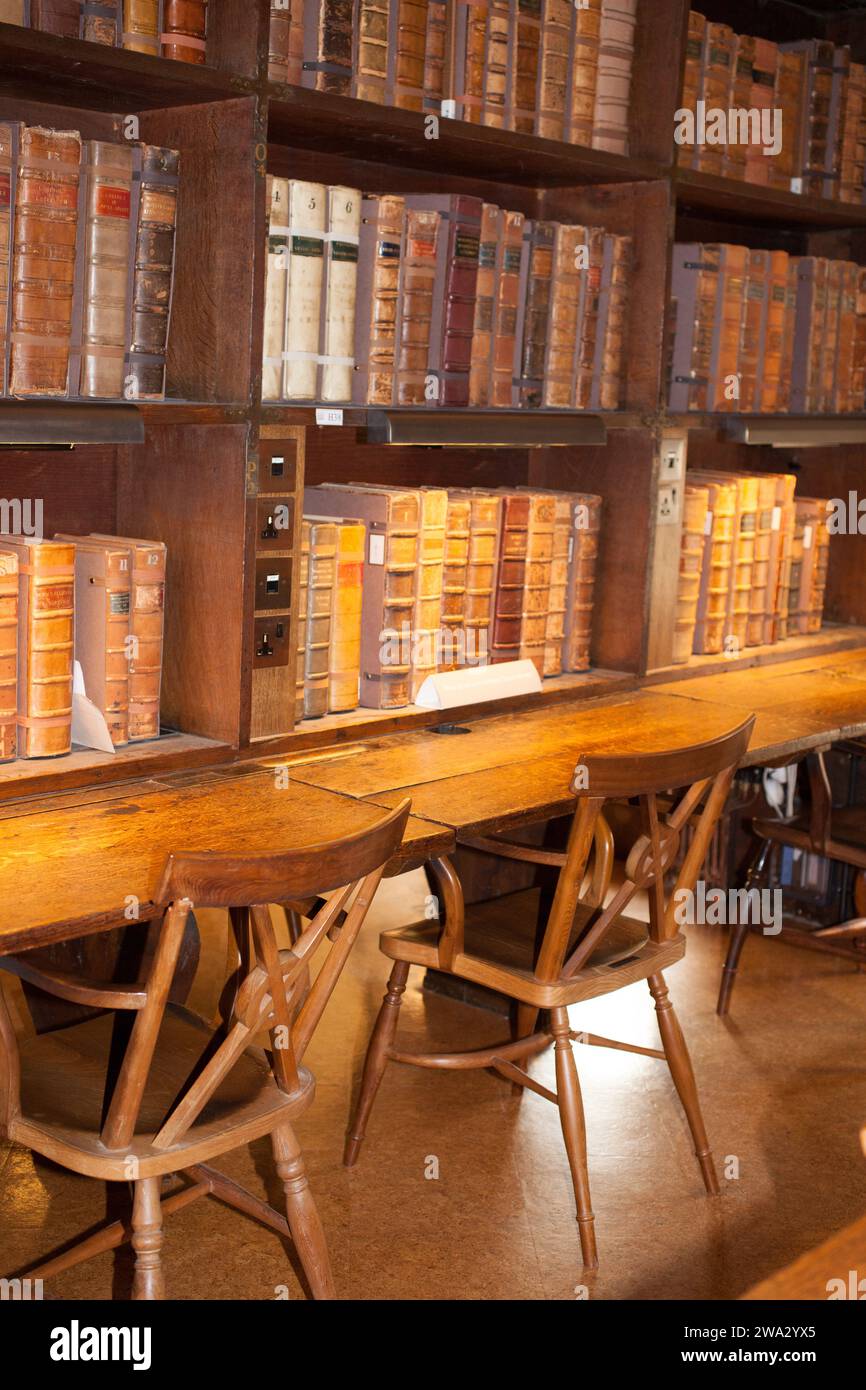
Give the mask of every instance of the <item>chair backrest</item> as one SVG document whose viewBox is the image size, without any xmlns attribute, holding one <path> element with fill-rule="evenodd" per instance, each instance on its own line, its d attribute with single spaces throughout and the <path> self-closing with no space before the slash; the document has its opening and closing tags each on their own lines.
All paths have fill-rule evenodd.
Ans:
<svg viewBox="0 0 866 1390">
<path fill-rule="evenodd" d="M 753 716 L 722 736 L 693 746 L 660 753 L 593 755 L 579 761 L 572 789 L 579 799 L 571 826 L 566 853 L 535 968 L 536 978 L 546 983 L 569 978 L 580 970 L 639 889 L 648 889 L 650 937 L 660 943 L 677 933 L 674 911 L 680 890 L 693 890 L 715 826 L 722 811 L 737 766 L 746 751 L 754 723 Z M 580 899 L 591 853 L 599 854 L 599 824 L 606 801 L 625 798 L 636 800 L 637 832 L 626 859 L 625 878 L 607 906 L 595 896 Z M 682 830 L 696 816 L 695 830 L 672 890 L 665 893 L 665 874 L 677 856 Z M 577 943 L 569 950 L 576 910 L 582 900 L 594 909 Z M 661 814 L 659 793 L 685 789 L 675 806 Z"/>
<path fill-rule="evenodd" d="M 168 856 L 156 902 L 165 909 L 146 967 L 146 978 L 136 987 L 103 991 L 88 987 L 88 1001 L 137 1011 L 102 1127 L 101 1140 L 108 1151 L 126 1150 L 133 1138 L 187 919 L 194 907 L 229 907 L 241 958 L 241 978 L 223 1037 L 214 1036 L 155 1138 L 154 1147 L 168 1149 L 185 1134 L 244 1051 L 260 1032 L 268 1030 L 271 1046 L 269 1059 L 277 1085 L 288 1094 L 300 1088 L 299 1064 L 337 982 L 388 863 L 402 841 L 410 804 L 408 799 L 360 833 L 307 848 L 248 858 L 196 853 Z M 280 949 L 268 905 L 319 897 L 330 893 L 288 949 Z M 0 1057 L 0 1123 L 15 1113 L 15 1061 Z M 327 937 L 331 947 L 311 986 L 310 962 Z M 8 1052 L 13 1044 L 0 1007 L 0 1053 Z M 39 986 L 51 990 L 51 979 Z"/>
</svg>

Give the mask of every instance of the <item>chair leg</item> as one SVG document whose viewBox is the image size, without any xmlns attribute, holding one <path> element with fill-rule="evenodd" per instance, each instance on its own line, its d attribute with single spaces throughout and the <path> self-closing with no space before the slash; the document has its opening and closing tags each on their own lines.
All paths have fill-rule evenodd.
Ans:
<svg viewBox="0 0 866 1390">
<path fill-rule="evenodd" d="M 580 1086 L 569 1033 L 569 1022 L 566 1008 L 560 1007 L 551 1010 L 551 1029 L 555 1042 L 555 1062 L 558 1106 L 562 1130 L 572 1176 L 584 1267 L 597 1268 L 598 1260 L 593 1214 L 591 1207 L 587 1159 L 585 1121 Z"/>
<path fill-rule="evenodd" d="M 526 1037 L 532 1036 L 536 1031 L 539 1013 L 539 1009 L 533 1005 L 517 1002 L 512 1017 L 511 1032 L 512 1040 L 516 1042 Z M 521 1084 L 514 1082 L 511 1086 L 511 1096 L 516 1099 L 521 1098 L 526 1088 Z"/>
<path fill-rule="evenodd" d="M 728 1013 L 732 993 L 740 958 L 749 930 L 749 923 L 731 923 L 728 949 L 722 975 L 717 1005 L 717 1015 L 724 1018 Z M 744 886 L 747 891 L 755 886 L 763 874 L 771 848 L 771 841 L 762 839 L 758 845 L 750 861 L 744 880 Z"/>
<path fill-rule="evenodd" d="M 161 1179 L 157 1176 L 135 1180 L 133 1206 L 131 1243 L 136 1255 L 132 1296 L 133 1300 L 162 1300 L 165 1296 L 161 1257 L 161 1250 L 163 1242 L 162 1213 L 160 1198 Z"/>
<path fill-rule="evenodd" d="M 648 984 L 655 1003 L 660 1036 L 673 1081 L 683 1106 L 693 1139 L 696 1154 L 706 1189 L 709 1195 L 719 1196 L 719 1184 L 702 1116 L 695 1078 L 685 1040 L 668 993 L 664 977 L 660 973 L 649 977 Z"/>
<path fill-rule="evenodd" d="M 286 1202 L 287 1217 L 296 1249 L 315 1300 L 328 1300 L 336 1297 L 324 1232 L 309 1184 L 299 1145 L 291 1125 L 284 1125 L 273 1131 L 271 1138 L 277 1173 L 283 1185 Z"/>
<path fill-rule="evenodd" d="M 384 998 L 368 1044 L 357 1108 L 347 1136 L 344 1152 L 344 1166 L 351 1167 L 357 1161 L 372 1106 L 388 1061 L 397 1026 L 400 1008 L 409 972 L 409 962 L 397 961 L 393 966 Z"/>
</svg>

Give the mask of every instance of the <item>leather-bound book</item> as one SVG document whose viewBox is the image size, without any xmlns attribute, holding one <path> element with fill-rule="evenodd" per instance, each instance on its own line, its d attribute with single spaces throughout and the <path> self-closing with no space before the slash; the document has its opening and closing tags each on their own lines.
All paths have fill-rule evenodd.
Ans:
<svg viewBox="0 0 866 1390">
<path fill-rule="evenodd" d="M 745 304 L 749 251 L 744 247 L 723 244 L 719 247 L 720 259 L 719 290 L 714 323 L 710 375 L 709 409 L 715 411 L 740 412 L 740 364 L 741 328 Z"/>
<path fill-rule="evenodd" d="M 688 18 L 688 26 L 680 108 L 696 114 L 698 100 L 702 99 L 704 43 L 707 25 L 705 16 L 691 9 Z M 696 147 L 691 144 L 681 144 L 676 147 L 677 163 L 685 167 L 693 167 L 696 159 Z"/>
<path fill-rule="evenodd" d="M 134 399 L 161 400 L 165 394 L 166 357 L 173 289 L 180 153 L 173 149 L 144 145 L 140 149 L 140 184 L 132 295 L 131 334 L 127 350 L 127 395 Z"/>
<path fill-rule="evenodd" d="M 755 53 L 750 108 L 759 112 L 770 111 L 774 108 L 776 80 L 779 58 L 778 46 L 767 39 L 757 38 L 755 44 Z M 748 182 L 760 185 L 770 184 L 771 158 L 764 153 L 765 146 L 760 143 L 750 143 L 746 148 L 746 177 Z"/>
<path fill-rule="evenodd" d="M 778 397 L 778 410 L 784 413 L 791 409 L 792 374 L 795 345 L 798 289 L 799 283 L 799 259 L 789 255 L 788 261 L 781 373 Z"/>
<path fill-rule="evenodd" d="M 838 362 L 838 346 L 842 290 L 845 262 L 830 259 L 827 269 L 827 291 L 823 330 L 820 334 L 821 348 L 820 382 L 817 409 L 823 412 L 830 412 L 836 409 L 835 405 Z"/>
<path fill-rule="evenodd" d="M 733 35 L 733 43 L 725 30 L 721 46 L 724 53 L 723 67 L 727 62 L 727 52 L 730 51 L 730 80 L 728 100 L 722 103 L 722 109 L 751 110 L 757 39 L 750 35 Z M 708 157 L 718 173 L 717 154 L 721 149 L 721 172 L 725 177 L 746 180 L 748 146 L 735 140 L 729 140 Z M 701 167 L 700 158 L 694 167 Z M 713 103 L 708 101 L 706 106 L 711 107 Z M 717 87 L 714 94 L 719 95 Z"/>
<path fill-rule="evenodd" d="M 332 521 L 311 520 L 308 583 L 304 699 L 304 714 L 306 718 L 319 717 L 327 713 L 329 704 L 329 670 L 332 612 L 332 593 L 334 585 L 338 528 Z"/>
<path fill-rule="evenodd" d="M 812 39 L 780 44 L 781 53 L 790 52 L 802 54 L 805 68 L 802 145 L 797 162 L 802 172 L 802 185 L 796 191 L 819 197 L 824 196 L 825 182 L 834 153 L 831 125 L 834 96 L 834 67 L 836 54 L 833 43 L 824 40 Z"/>
<path fill-rule="evenodd" d="M 489 0 L 487 25 L 486 63 L 484 85 L 483 123 L 489 127 L 502 129 L 506 124 L 506 106 L 510 55 L 511 15 L 511 0 Z"/>
<path fill-rule="evenodd" d="M 828 261 L 823 257 L 803 256 L 796 260 L 798 281 L 793 357 L 791 367 L 790 410 L 795 413 L 816 413 L 820 408 L 823 344 L 826 314 L 829 270 Z"/>
<path fill-rule="evenodd" d="M 357 0 L 355 21 L 356 27 L 351 94 L 357 98 L 381 104 L 385 103 L 388 72 L 389 26 L 392 11 L 391 0 Z M 396 45 L 396 35 L 390 34 L 390 43 Z"/>
<path fill-rule="evenodd" d="M 850 385 L 851 409 L 858 412 L 862 411 L 866 402 L 866 269 L 859 268 L 856 281 L 855 304 L 855 314 L 856 318 L 853 355 L 853 362 Z"/>
<path fill-rule="evenodd" d="M 713 328 L 719 291 L 720 254 L 718 246 L 698 243 L 675 243 L 673 250 L 671 298 L 675 306 L 670 367 L 669 409 L 676 414 L 692 411 L 707 412 L 710 395 L 710 378 L 712 359 Z"/>
<path fill-rule="evenodd" d="M 737 492 L 737 506 L 732 583 L 728 611 L 728 632 L 735 644 L 734 651 L 742 651 L 748 643 L 748 633 L 751 608 L 751 593 L 755 568 L 757 522 L 759 499 L 759 480 L 756 476 L 733 474 Z"/>
<path fill-rule="evenodd" d="M 304 29 L 303 52 L 303 85 L 335 94 L 346 95 L 351 94 L 353 53 L 353 0 L 305 0 L 303 14 Z"/>
<path fill-rule="evenodd" d="M 542 12 L 543 0 L 516 0 L 511 9 L 511 23 L 509 68 L 510 78 L 506 90 L 505 107 L 506 127 L 518 133 L 535 133 L 539 103 L 539 85 L 542 33 Z"/>
<path fill-rule="evenodd" d="M 10 393 L 14 396 L 65 396 L 68 392 L 69 365 L 77 234 L 78 230 L 81 141 L 77 132 L 59 132 L 36 127 L 22 128 L 16 191 L 12 274 L 11 369 Z"/>
<path fill-rule="evenodd" d="M 543 380 L 549 327 L 555 224 L 546 220 L 525 223 L 525 234 L 528 238 L 528 269 L 520 350 L 518 400 L 520 406 L 535 407 L 543 404 L 544 384 Z"/>
<path fill-rule="evenodd" d="M 354 366 L 355 315 L 361 208 L 360 190 L 332 185 L 327 191 L 327 248 L 325 262 L 325 281 L 322 299 L 322 362 L 319 398 L 327 402 L 351 401 Z"/>
<path fill-rule="evenodd" d="M 786 518 L 793 508 L 795 478 L 794 474 L 774 474 L 775 491 L 771 521 L 768 563 L 767 600 L 761 639 L 764 644 L 773 644 L 779 640 L 780 593 L 783 582 L 787 584 L 787 580 L 783 579 L 786 554 Z M 790 567 L 790 552 L 788 548 L 787 562 Z"/>
<path fill-rule="evenodd" d="M 401 109 L 422 111 L 424 103 L 424 90 L 428 11 L 428 0 L 390 0 L 390 28 L 391 40 L 388 46 L 385 97 L 387 103 Z"/>
<path fill-rule="evenodd" d="M 289 180 L 267 175 L 268 226 L 263 349 L 262 396 L 264 400 L 279 400 L 282 394 L 286 316 L 287 273 L 289 261 L 289 239 L 288 210 Z"/>
<path fill-rule="evenodd" d="M 737 485 L 730 476 L 689 470 L 694 485 L 706 486 L 709 494 L 709 506 L 703 555 L 693 650 L 699 654 L 721 654 L 729 635 L 728 612 L 733 571 L 735 526 L 737 518 Z"/>
<path fill-rule="evenodd" d="M 500 528 L 501 497 L 494 492 L 475 489 L 466 493 L 451 493 L 450 497 L 467 499 L 470 505 L 468 550 L 463 625 L 465 636 L 465 662 L 469 665 L 479 666 L 488 664 L 491 652 L 493 612 Z"/>
<path fill-rule="evenodd" d="M 432 291 L 429 349 L 427 368 L 432 396 L 431 404 L 447 407 L 467 406 L 469 402 L 469 384 L 481 229 L 482 201 L 477 197 L 458 195 L 408 195 L 406 208 L 438 213 L 441 225 L 436 245 L 435 280 Z M 404 297 L 407 270 L 404 266 Z"/>
<path fill-rule="evenodd" d="M 103 714 L 113 744 L 120 747 L 129 741 L 129 673 L 131 617 L 131 573 L 129 548 L 121 542 L 108 542 L 85 536 L 57 534 L 55 540 L 70 542 L 75 552 L 75 627 L 74 654 L 82 669 L 87 697 Z"/>
<path fill-rule="evenodd" d="M 788 614 L 788 635 L 819 632 L 821 628 L 826 581 L 829 541 L 826 521 L 827 513 L 827 501 L 819 499 L 797 497 L 795 501 L 795 518 Z"/>
<path fill-rule="evenodd" d="M 604 261 L 599 300 L 598 329 L 590 408 L 604 410 L 617 410 L 622 403 L 625 381 L 626 341 L 628 322 L 629 292 L 633 242 L 632 238 L 604 233 Z"/>
<path fill-rule="evenodd" d="M 0 122 L 0 395 L 7 395 L 12 313 L 12 263 L 16 191 L 22 126 L 16 122 Z"/>
<path fill-rule="evenodd" d="M 704 30 L 701 60 L 700 96 L 708 109 L 728 109 L 736 69 L 737 47 L 737 36 L 729 26 L 723 23 L 707 22 Z M 693 166 L 703 172 L 719 175 L 724 172 L 725 145 L 695 144 L 693 152 Z M 749 94 L 751 91 L 751 71 L 749 71 Z"/>
<path fill-rule="evenodd" d="M 563 653 L 563 669 L 568 672 L 581 672 L 590 669 L 595 585 L 600 541 L 602 514 L 602 497 L 592 494 L 569 494 L 572 515 Z"/>
<path fill-rule="evenodd" d="M 601 0 L 586 0 L 585 4 L 573 7 L 570 56 L 566 89 L 566 119 L 564 135 L 569 142 L 588 147 L 592 145 L 598 77 L 601 24 Z"/>
<path fill-rule="evenodd" d="M 839 164 L 838 197 L 845 202 L 861 204 L 863 200 L 866 171 L 866 90 L 866 65 L 851 61 L 847 77 L 844 105 L 842 109 L 839 148 Z"/>
<path fill-rule="evenodd" d="M 597 394 L 600 344 L 604 342 L 604 328 L 602 295 L 605 277 L 607 237 L 601 228 L 586 228 L 586 268 L 583 273 L 582 299 L 578 325 L 577 350 L 574 397 L 574 406 L 579 409 L 590 409 Z"/>
<path fill-rule="evenodd" d="M 631 85 L 637 15 L 637 0 L 603 0 L 593 142 L 594 148 L 627 155 L 629 151 L 629 120 Z"/>
<path fill-rule="evenodd" d="M 490 405 L 497 407 L 509 407 L 512 403 L 516 371 L 517 327 L 521 281 L 521 264 L 523 256 L 523 240 L 524 218 L 522 213 L 502 209 L 500 223 L 501 233 L 497 242 L 497 255 L 495 277 L 494 338 L 492 353 L 492 376 L 490 390 Z"/>
<path fill-rule="evenodd" d="M 120 40 L 122 25 L 121 0 L 81 0 L 81 38 L 108 46 L 117 46 Z"/>
<path fill-rule="evenodd" d="M 123 546 L 128 550 L 130 581 L 129 723 L 129 742 L 158 738 L 160 730 L 160 695 L 163 659 L 165 592 L 167 549 L 163 542 L 146 539 L 94 534 L 93 538 L 110 547 Z"/>
<path fill-rule="evenodd" d="M 201 65 L 206 62 L 206 45 L 208 0 L 163 0 L 163 31 L 161 37 L 161 56 L 191 64 Z"/>
<path fill-rule="evenodd" d="M 758 349 L 758 359 L 761 366 L 760 377 L 754 408 L 762 412 L 778 413 L 782 408 L 781 380 L 785 340 L 786 310 L 788 289 L 789 257 L 784 251 L 766 252 L 766 290 L 764 302 L 763 328 Z"/>
<path fill-rule="evenodd" d="M 358 257 L 352 397 L 356 404 L 390 406 L 394 403 L 396 330 L 401 273 L 403 226 L 405 207 L 404 198 L 394 195 L 364 197 L 361 204 Z"/>
<path fill-rule="evenodd" d="M 363 574 L 366 530 L 363 522 L 346 520 L 336 524 L 335 574 L 332 594 L 328 686 L 328 712 L 342 712 L 357 708 L 359 696 Z"/>
<path fill-rule="evenodd" d="M 27 27 L 28 23 L 27 12 L 27 6 L 28 0 L 0 0 L 0 22 L 14 24 Z"/>
<path fill-rule="evenodd" d="M 587 231 L 584 227 L 557 223 L 555 227 L 550 311 L 543 376 L 543 404 L 547 407 L 570 409 L 574 403 L 575 387 L 576 353 L 584 297 L 588 279 L 585 259 L 587 248 Z"/>
<path fill-rule="evenodd" d="M 813 544 L 814 552 L 810 594 L 810 603 L 807 619 L 807 631 L 814 634 L 820 631 L 823 623 L 824 608 L 829 562 L 830 535 L 827 523 L 827 514 L 828 502 L 822 498 L 815 502 L 815 531 Z"/>
<path fill-rule="evenodd" d="M 789 628 L 789 608 L 796 522 L 796 506 L 792 487 L 790 499 L 783 509 L 779 586 L 777 591 L 774 630 L 774 641 L 783 641 L 793 634 L 793 628 Z"/>
<path fill-rule="evenodd" d="M 315 400 L 317 396 L 321 313 L 324 271 L 324 242 L 328 200 L 324 185 L 289 179 L 288 222 L 290 230 L 286 301 L 286 327 L 284 357 L 283 398 L 291 400 Z"/>
<path fill-rule="evenodd" d="M 501 499 L 496 581 L 492 620 L 490 664 L 495 664 L 519 659 L 521 646 L 523 599 L 526 576 L 528 531 L 531 499 L 529 494 L 503 491 L 500 495 Z"/>
<path fill-rule="evenodd" d="M 449 58 L 446 70 L 446 111 L 458 119 L 475 124 L 483 124 L 485 55 L 487 47 L 487 26 L 489 5 L 486 0 L 455 0 L 450 13 Z"/>
<path fill-rule="evenodd" d="M 284 5 L 276 5 L 272 0 L 270 12 L 268 64 L 268 76 L 271 81 L 296 85 L 300 85 L 303 66 L 303 24 L 304 0 L 288 0 Z"/>
<path fill-rule="evenodd" d="M 31 0 L 30 17 L 30 24 L 33 29 L 67 38 L 79 38 L 81 30 L 81 0 Z"/>
<path fill-rule="evenodd" d="M 786 51 L 784 47 L 779 47 L 774 104 L 782 113 L 782 141 L 779 153 L 769 158 L 771 185 L 791 192 L 793 180 L 802 178 L 803 128 L 805 114 L 807 70 L 805 56 L 802 52 Z"/>
<path fill-rule="evenodd" d="M 466 646 L 464 627 L 471 518 L 471 502 L 467 494 L 456 494 L 449 491 L 446 522 L 442 602 L 442 650 L 440 654 L 440 670 L 456 669 L 465 664 Z"/>
<path fill-rule="evenodd" d="M 678 664 L 687 662 L 692 655 L 709 505 L 709 489 L 705 487 L 686 484 L 684 489 L 683 518 L 673 637 L 672 662 Z"/>
<path fill-rule="evenodd" d="M 303 519 L 301 527 L 301 539 L 298 580 L 298 607 L 296 625 L 295 674 L 294 714 L 295 722 L 305 718 L 304 699 L 306 656 L 307 610 L 310 552 L 310 523 Z"/>
<path fill-rule="evenodd" d="M 123 25 L 122 44 L 125 49 L 159 56 L 161 27 L 160 22 L 160 0 L 123 0 Z"/>
<path fill-rule="evenodd" d="M 413 624 L 416 604 L 421 497 L 419 490 L 350 485 L 326 485 L 304 489 L 305 511 L 337 518 L 363 520 L 368 532 L 363 576 L 360 703 L 364 708 L 391 709 L 409 704 L 413 645 Z"/>
<path fill-rule="evenodd" d="M 124 389 L 126 336 L 129 304 L 129 270 L 132 252 L 130 228 L 133 164 L 132 147 L 98 141 L 87 141 L 84 147 L 85 172 L 83 213 L 85 220 L 84 236 L 83 319 L 80 395 L 89 398 L 122 397 Z"/>
<path fill-rule="evenodd" d="M 748 256 L 738 364 L 739 386 L 739 410 L 744 413 L 753 413 L 757 407 L 759 388 L 759 373 L 767 304 L 769 261 L 769 252 L 751 250 Z"/>
<path fill-rule="evenodd" d="M 428 0 L 425 45 L 423 111 L 440 114 L 442 101 L 445 95 L 446 71 L 446 55 L 448 28 L 448 0 Z"/>
<path fill-rule="evenodd" d="M 420 490 L 421 502 L 415 605 L 412 622 L 412 646 L 411 701 L 415 700 L 424 681 L 438 670 L 440 656 L 448 493 L 443 489 L 425 487 Z"/>
<path fill-rule="evenodd" d="M 497 271 L 497 254 L 502 235 L 505 214 L 501 209 L 491 203 L 483 203 L 482 213 L 476 291 L 475 314 L 472 341 L 468 404 L 484 408 L 491 404 L 492 365 L 496 309 Z"/>
<path fill-rule="evenodd" d="M 58 756 L 71 751 L 75 556 L 74 546 L 69 543 L 12 536 L 3 538 L 3 548 L 12 550 L 18 556 L 19 578 L 18 621 L 18 755 L 22 757 Z"/>
<path fill-rule="evenodd" d="M 834 413 L 844 413 L 858 409 L 853 392 L 855 361 L 855 341 L 857 329 L 857 292 L 859 268 L 854 262 L 841 262 L 839 312 L 835 370 L 833 377 L 833 390 L 831 408 Z"/>
<path fill-rule="evenodd" d="M 447 228 L 442 226 L 439 212 L 415 206 L 407 201 L 404 221 L 401 289 L 397 304 L 395 405 L 424 405 L 428 401 L 427 375 L 439 239 L 447 237 Z"/>
<path fill-rule="evenodd" d="M 562 674 L 566 611 L 568 606 L 569 568 L 572 547 L 573 519 L 573 494 L 551 489 L 534 490 L 527 487 L 530 496 L 546 498 L 550 506 L 552 531 L 549 545 L 550 555 L 544 636 L 542 669 L 539 673 L 544 677 Z M 524 592 L 525 606 L 531 575 L 540 582 L 544 573 L 532 559 L 533 545 L 536 552 L 546 552 L 548 548 L 546 536 L 548 520 L 546 507 L 539 529 L 539 518 L 530 516 L 527 562 L 527 581 Z M 537 633 L 536 613 L 527 616 L 525 609 L 523 623 L 523 639 L 525 644 L 527 633 Z M 521 656 L 533 654 L 521 650 Z M 541 595 L 537 594 L 534 601 L 540 601 Z"/>
<path fill-rule="evenodd" d="M 0 762 L 10 761 L 16 757 L 17 737 L 18 595 L 19 591 L 18 556 L 14 550 L 0 549 Z"/>
<path fill-rule="evenodd" d="M 844 128 L 850 78 L 851 55 L 848 46 L 834 48 L 833 77 L 828 125 L 827 142 L 823 196 L 829 199 L 838 200 L 840 196 L 840 179 L 843 156 Z"/>
<path fill-rule="evenodd" d="M 749 646 L 760 645 L 764 640 L 765 629 L 772 602 L 770 575 L 774 512 L 776 505 L 777 484 L 775 474 L 762 474 L 756 479 L 758 496 L 755 523 L 755 540 L 746 641 Z"/>
<path fill-rule="evenodd" d="M 543 137 L 558 140 L 564 139 L 571 73 L 569 62 L 571 45 L 571 34 L 576 8 L 571 0 L 544 0 L 539 57 L 538 106 L 535 133 Z"/>
</svg>

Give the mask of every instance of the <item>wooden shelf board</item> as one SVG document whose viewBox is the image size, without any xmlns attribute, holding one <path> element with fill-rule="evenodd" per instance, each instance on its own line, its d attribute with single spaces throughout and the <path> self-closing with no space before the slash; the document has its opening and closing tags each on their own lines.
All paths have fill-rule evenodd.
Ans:
<svg viewBox="0 0 866 1390">
<path fill-rule="evenodd" d="M 489 421 L 499 434 L 503 420 L 514 419 L 516 434 L 526 435 L 534 419 L 539 421 L 539 443 L 546 446 L 550 441 L 542 436 L 560 423 L 567 429 L 572 422 L 587 421 L 600 421 L 607 430 L 648 426 L 652 421 L 636 412 L 621 411 L 615 412 L 562 411 L 546 409 L 484 409 L 469 407 L 446 412 L 450 418 L 465 417 L 477 439 L 477 446 L 485 447 L 484 422 Z M 310 405 L 288 402 L 264 402 L 261 409 L 261 421 L 266 424 L 312 427 L 316 425 L 315 409 L 334 409 L 333 404 Z M 343 427 L 366 431 L 372 417 L 386 413 L 395 417 L 429 415 L 431 425 L 435 424 L 437 409 L 431 406 L 428 413 L 409 407 L 393 407 L 384 412 L 379 408 L 345 405 L 335 407 L 342 411 Z M 524 439 L 516 438 L 509 447 L 531 447 Z M 447 447 L 474 447 L 470 445 L 456 446 L 443 439 Z M 334 429 L 342 426 L 320 425 L 321 429 Z"/>
<path fill-rule="evenodd" d="M 733 222 L 797 224 L 799 228 L 811 226 L 818 228 L 845 228 L 866 226 L 866 206 L 796 194 L 783 190 L 692 170 L 677 169 L 673 176 L 673 190 L 678 208 L 719 214 Z"/>
<path fill-rule="evenodd" d="M 75 746 L 70 754 L 56 758 L 20 759 L 0 765 L 0 800 L 52 792 L 68 788 L 98 785 L 135 777 L 143 777 L 173 769 L 195 768 L 225 762 L 233 756 L 233 749 L 225 743 L 188 734 L 167 732 L 154 740 L 128 745 L 108 754 Z"/>
<path fill-rule="evenodd" d="M 842 414 L 755 413 L 743 414 L 723 412 L 705 413 L 697 412 L 665 413 L 665 422 L 678 428 L 695 430 L 726 431 L 731 427 L 740 423 L 758 425 L 769 428 L 778 425 L 781 438 L 799 425 L 806 425 L 809 435 L 816 435 L 816 443 L 820 442 L 818 437 L 823 429 L 830 433 L 839 428 L 866 429 L 866 413 L 853 412 Z"/>
<path fill-rule="evenodd" d="M 768 665 L 860 647 L 866 643 L 866 627 L 826 624 L 819 633 L 798 635 L 779 643 L 746 648 L 742 655 L 736 657 L 719 654 L 692 656 L 688 662 L 655 669 L 647 674 L 642 683 L 649 685 L 676 680 L 684 680 L 722 670 L 735 670 Z"/>
<path fill-rule="evenodd" d="M 537 188 L 641 181 L 661 179 L 669 172 L 662 165 L 533 136 L 489 128 L 464 121 L 440 118 L 438 139 L 426 139 L 427 117 L 423 114 L 299 87 L 268 83 L 268 138 L 275 145 L 290 146 L 382 164 L 490 179 Z"/>
</svg>

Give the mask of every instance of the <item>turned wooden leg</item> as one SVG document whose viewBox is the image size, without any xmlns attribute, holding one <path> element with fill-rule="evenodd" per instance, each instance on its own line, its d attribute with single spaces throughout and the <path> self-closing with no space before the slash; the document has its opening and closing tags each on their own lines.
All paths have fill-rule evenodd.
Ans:
<svg viewBox="0 0 866 1390">
<path fill-rule="evenodd" d="M 271 1138 L 277 1173 L 283 1185 L 286 1202 L 287 1217 L 296 1249 L 315 1300 L 332 1299 L 336 1297 L 324 1233 L 309 1184 L 299 1145 L 291 1126 L 285 1125 L 272 1132 Z"/>
<path fill-rule="evenodd" d="M 719 1184 L 703 1120 L 694 1074 L 684 1037 L 670 999 L 664 977 L 660 973 L 649 977 L 648 984 L 655 1003 L 660 1036 L 671 1074 L 686 1115 L 693 1139 L 696 1154 L 707 1192 L 711 1195 L 719 1195 Z"/>
<path fill-rule="evenodd" d="M 389 1058 L 389 1052 L 395 1035 L 400 1009 L 409 971 L 409 962 L 399 961 L 393 965 L 385 996 L 368 1045 L 357 1108 L 347 1136 L 344 1152 L 344 1164 L 349 1168 L 357 1161 L 371 1109 Z"/>
<path fill-rule="evenodd" d="M 573 1181 L 584 1267 L 597 1268 L 598 1261 L 593 1214 L 591 1208 L 587 1159 L 585 1122 L 580 1086 L 569 1033 L 569 1022 L 566 1008 L 560 1007 L 551 1010 L 551 1029 L 555 1042 L 555 1060 L 557 1096 L 561 1125 Z"/>
<path fill-rule="evenodd" d="M 131 1243 L 136 1255 L 132 1296 L 134 1300 L 164 1300 L 164 1283 L 161 1262 L 161 1250 L 163 1242 L 162 1217 L 160 1190 L 161 1181 L 158 1176 L 135 1180 Z"/>
<path fill-rule="evenodd" d="M 749 930 L 749 923 L 731 923 L 728 949 L 723 969 L 717 1006 L 717 1014 L 722 1017 L 727 1016 L 740 958 Z M 758 845 L 749 864 L 744 881 L 746 891 L 756 886 L 763 874 L 772 845 L 769 840 L 762 840 Z"/>
</svg>

